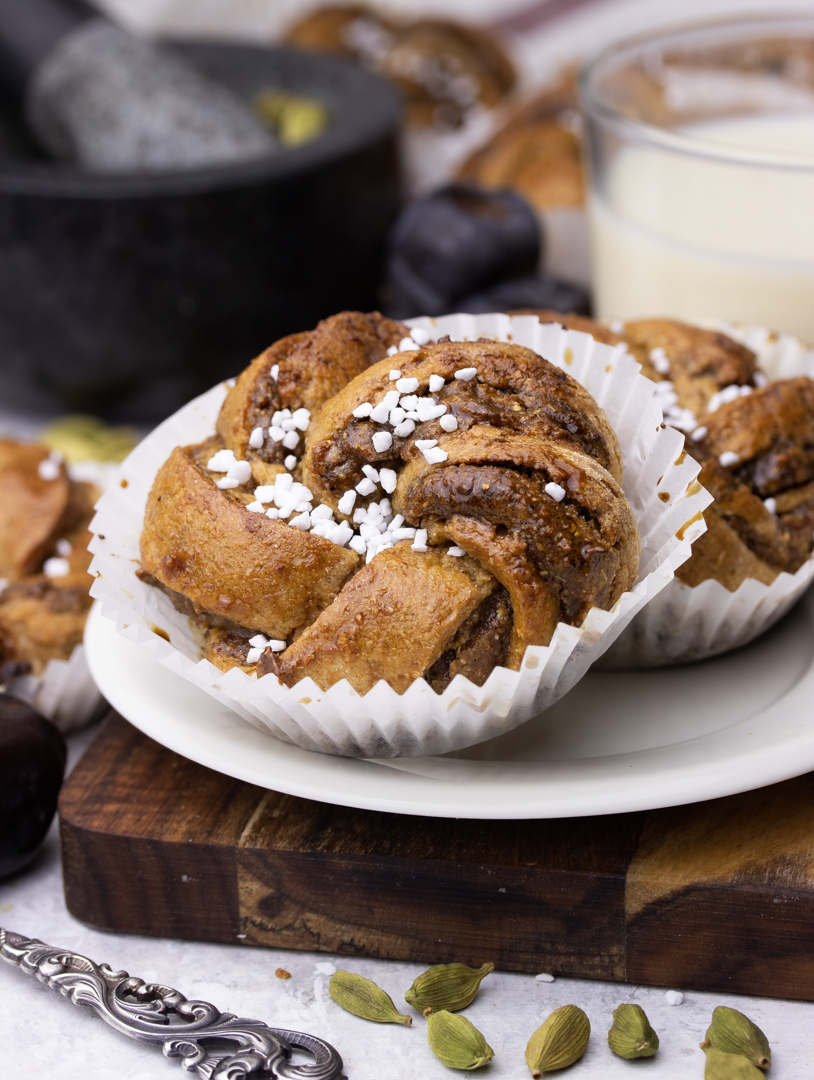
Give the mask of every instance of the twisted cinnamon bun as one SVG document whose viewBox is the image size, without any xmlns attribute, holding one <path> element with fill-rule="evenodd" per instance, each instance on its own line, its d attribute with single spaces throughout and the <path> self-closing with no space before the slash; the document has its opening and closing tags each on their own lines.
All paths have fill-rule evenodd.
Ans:
<svg viewBox="0 0 814 1080">
<path fill-rule="evenodd" d="M 794 574 L 812 554 L 814 530 L 814 381 L 803 376 L 769 382 L 752 351 L 724 333 L 666 319 L 647 319 L 603 325 L 579 316 L 563 316 L 553 312 L 536 312 L 542 321 L 555 321 L 592 334 L 608 344 L 624 343 L 642 364 L 643 372 L 664 389 L 660 396 L 666 420 L 689 435 L 687 450 L 703 465 L 698 480 L 716 499 L 704 514 L 708 530 L 694 543 L 692 557 L 676 571 L 678 579 L 693 587 L 712 577 L 733 592 L 749 577 L 770 585 L 782 571 Z"/>
<path fill-rule="evenodd" d="M 361 694 L 383 678 L 400 693 L 422 676 L 439 692 L 459 673 L 481 686 L 496 664 L 518 669 L 528 645 L 548 645 L 559 621 L 579 626 L 591 607 L 610 609 L 637 578 L 639 546 L 637 523 L 621 488 L 622 466 L 617 439 L 601 409 L 577 381 L 526 347 L 491 341 L 430 343 L 427 335 L 381 318 L 346 314 L 319 325 L 319 349 L 312 336 L 298 335 L 272 347 L 242 375 L 223 403 L 216 437 L 197 447 L 177 448 L 157 476 L 148 505 L 142 544 L 143 571 L 189 609 L 207 629 L 212 662 L 276 675 L 289 686 L 308 676 L 324 689 L 344 678 Z"/>
</svg>

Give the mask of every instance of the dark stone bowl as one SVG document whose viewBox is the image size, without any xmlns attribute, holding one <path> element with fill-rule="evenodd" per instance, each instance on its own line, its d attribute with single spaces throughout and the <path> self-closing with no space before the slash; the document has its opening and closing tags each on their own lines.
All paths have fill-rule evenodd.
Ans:
<svg viewBox="0 0 814 1080">
<path fill-rule="evenodd" d="M 396 92 L 382 80 L 338 59 L 280 49 L 184 43 L 176 46 L 207 73 L 250 99 L 262 88 L 282 87 L 323 100 L 332 114 L 332 124 L 321 137 L 302 147 L 242 165 L 153 175 L 100 176 L 46 162 L 0 141 L 0 400 L 5 408 L 45 414 L 66 410 L 93 411 L 119 420 L 152 421 L 170 413 L 195 394 L 242 369 L 256 354 L 280 336 L 313 327 L 319 319 L 345 308 L 367 310 L 376 307 L 386 238 L 400 202 L 397 136 L 401 105 Z"/>
</svg>

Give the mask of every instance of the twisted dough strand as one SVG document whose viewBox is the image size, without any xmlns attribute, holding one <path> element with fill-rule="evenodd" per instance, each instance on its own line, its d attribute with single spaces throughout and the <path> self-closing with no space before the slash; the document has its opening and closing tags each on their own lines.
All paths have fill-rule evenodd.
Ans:
<svg viewBox="0 0 814 1080">
<path fill-rule="evenodd" d="M 639 555 L 638 534 L 632 512 L 616 480 L 589 456 L 572 448 L 522 434 L 477 425 L 466 432 L 448 436 L 442 443 L 449 456 L 446 463 L 431 467 L 413 457 L 400 475 L 393 506 L 408 519 L 429 526 L 432 541 L 450 540 L 487 568 L 511 595 L 515 626 L 506 666 L 518 669 L 527 644 L 547 645 L 559 620 L 578 625 L 592 606 L 608 609 L 635 580 Z M 559 503 L 544 490 L 551 481 L 565 489 L 566 496 Z"/>
<path fill-rule="evenodd" d="M 460 343 L 440 342 L 397 358 L 402 377 L 419 380 L 418 395 L 427 393 L 430 375 L 441 375 L 447 384 L 432 397 L 457 419 L 457 431 L 444 432 L 438 418 L 418 424 L 407 437 L 395 436 L 385 452 L 374 449 L 373 435 L 392 426 L 352 415 L 363 401 L 375 405 L 394 387 L 389 375 L 396 358 L 382 361 L 356 378 L 326 404 L 308 431 L 302 478 L 319 499 L 338 511 L 339 499 L 361 479 L 364 464 L 389 467 L 398 474 L 392 507 L 413 525 L 427 529 L 431 545 L 455 544 L 508 590 L 513 611 L 513 627 L 506 665 L 518 669 L 527 645 L 548 645 L 559 620 L 578 625 L 592 606 L 608 609 L 634 583 L 638 569 L 639 539 L 636 521 L 621 488 L 621 460 L 617 440 L 603 413 L 580 384 L 530 350 L 515 345 L 490 342 Z M 309 658 L 270 667 L 289 682 L 308 674 L 318 647 L 321 616 L 311 627 Z M 435 440 L 447 459 L 430 465 L 417 444 L 424 439 Z M 478 375 L 469 381 L 455 380 L 456 370 L 475 368 Z M 388 635 L 387 618 L 380 619 L 380 634 Z M 378 618 L 374 605 L 369 618 Z"/>
<path fill-rule="evenodd" d="M 377 452 L 372 447 L 371 432 L 390 428 L 353 417 L 353 409 L 365 402 L 377 403 L 393 386 L 388 373 L 396 365 L 404 378 L 418 378 L 421 393 L 426 394 L 431 373 L 444 377 L 446 386 L 433 397 L 456 418 L 459 432 L 483 424 L 504 430 L 522 432 L 591 454 L 621 484 L 622 466 L 618 442 L 602 410 L 578 382 L 528 348 L 485 340 L 481 342 L 441 342 L 379 362 L 357 377 L 325 404 L 307 434 L 303 471 L 304 481 L 321 500 L 335 507 L 343 492 L 362 479 L 362 465 L 399 459 L 405 462 L 421 452 L 414 448 L 416 441 L 429 438 L 441 440 L 446 436 L 438 421 L 420 423 L 409 437 L 394 437 L 393 451 Z M 455 371 L 474 366 L 479 374 L 470 383 L 455 379 Z"/>
<path fill-rule="evenodd" d="M 579 625 L 592 607 L 609 609 L 637 577 L 639 530 L 621 487 L 622 467 L 618 442 L 602 410 L 578 382 L 527 348 L 490 341 L 437 344 L 384 356 L 403 327 L 377 317 L 344 312 L 309 333 L 280 341 L 245 371 L 227 397 L 218 422 L 218 435 L 197 447 L 177 448 L 155 478 L 142 539 L 142 564 L 150 580 L 190 606 L 212 631 L 212 658 L 226 666 L 245 661 L 254 629 L 272 640 L 257 663 L 257 675 L 273 672 L 290 687 L 308 675 L 325 690 L 344 677 L 361 694 L 383 677 L 400 693 L 421 675 L 439 692 L 459 673 L 481 686 L 497 664 L 519 669 L 528 645 L 548 645 L 559 621 Z M 250 509 L 257 488 L 284 470 L 278 446 L 251 436 L 281 407 L 311 410 L 303 459 L 295 466 L 315 506 L 330 506 L 340 523 L 365 509 L 355 550 Z M 370 410 L 395 389 L 417 420 L 409 434 L 395 435 L 400 420 L 378 412 L 384 423 L 352 415 L 362 402 Z M 243 478 L 221 491 L 208 465 L 211 456 L 225 446 L 250 467 Z M 392 511 L 410 527 L 395 525 L 383 551 L 372 538 L 373 521 L 392 514 L 381 491 L 391 494 Z"/>
</svg>

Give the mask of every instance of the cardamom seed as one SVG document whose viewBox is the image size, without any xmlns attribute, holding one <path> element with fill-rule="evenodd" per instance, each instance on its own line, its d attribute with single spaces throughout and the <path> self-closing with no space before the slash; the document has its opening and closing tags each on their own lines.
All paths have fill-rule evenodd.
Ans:
<svg viewBox="0 0 814 1080">
<path fill-rule="evenodd" d="M 495 1054 L 477 1028 L 466 1018 L 446 1010 L 428 1013 L 427 1020 L 427 1032 L 428 1044 L 437 1058 L 447 1067 L 462 1070 L 473 1070 L 486 1066 Z"/>
<path fill-rule="evenodd" d="M 630 1059 L 652 1057 L 659 1048 L 659 1039 L 649 1022 L 644 1010 L 637 1004 L 623 1003 L 613 1011 L 613 1022 L 608 1034 L 608 1043 L 611 1050 L 621 1058 Z"/>
<path fill-rule="evenodd" d="M 474 1000 L 482 981 L 494 968 L 494 964 L 490 962 L 477 969 L 458 963 L 434 965 L 417 977 L 405 996 L 405 1001 L 426 1016 L 431 1012 L 443 1010 L 454 1012 L 462 1010 Z"/>
<path fill-rule="evenodd" d="M 526 1048 L 526 1060 L 531 1072 L 531 1076 L 536 1080 L 547 1073 L 568 1067 L 579 1059 L 584 1054 L 588 1044 L 591 1028 L 587 1015 L 575 1005 L 567 1005 L 556 1008 L 532 1036 Z"/>
<path fill-rule="evenodd" d="M 713 1013 L 712 1022 L 706 1033 L 706 1038 L 716 1048 L 732 1054 L 739 1054 L 747 1057 L 754 1066 L 764 1070 L 771 1067 L 771 1050 L 767 1039 L 762 1030 L 740 1011 L 726 1006 L 717 1006 Z"/>
<path fill-rule="evenodd" d="M 701 1046 L 706 1056 L 704 1080 L 761 1080 L 763 1074 L 746 1056 L 726 1052 L 710 1044 L 701 1043 Z"/>
<path fill-rule="evenodd" d="M 329 985 L 330 996 L 344 1009 L 362 1018 L 380 1023 L 395 1023 L 411 1026 L 412 1018 L 408 1015 L 400 1014 L 388 994 L 369 979 L 352 972 L 337 970 L 331 978 Z"/>
</svg>

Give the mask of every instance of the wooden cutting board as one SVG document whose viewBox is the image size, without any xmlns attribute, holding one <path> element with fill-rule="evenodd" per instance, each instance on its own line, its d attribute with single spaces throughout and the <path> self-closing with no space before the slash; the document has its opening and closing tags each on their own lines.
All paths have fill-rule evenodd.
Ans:
<svg viewBox="0 0 814 1080">
<path fill-rule="evenodd" d="M 79 919 L 102 929 L 195 940 L 395 958 L 426 963 L 458 961 L 478 965 L 487 959 L 509 970 L 814 1000 L 814 773 L 750 793 L 679 808 L 594 818 L 495 822 L 414 817 L 342 808 L 264 790 L 192 763 L 157 744 L 112 712 L 63 789 L 59 808 L 67 908 Z"/>
</svg>

